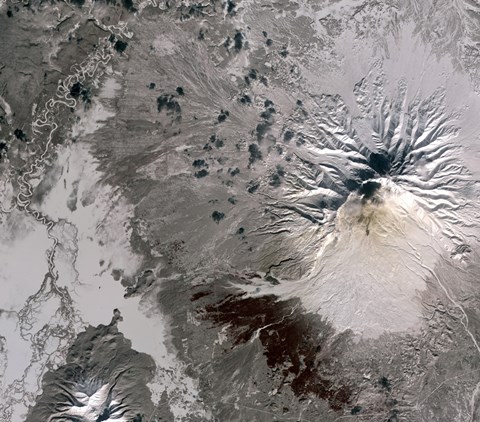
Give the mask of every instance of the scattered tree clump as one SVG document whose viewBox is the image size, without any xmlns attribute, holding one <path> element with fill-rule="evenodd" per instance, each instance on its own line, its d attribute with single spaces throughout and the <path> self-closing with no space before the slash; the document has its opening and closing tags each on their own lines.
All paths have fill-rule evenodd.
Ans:
<svg viewBox="0 0 480 422">
<path fill-rule="evenodd" d="M 260 183 L 259 182 L 255 180 L 251 180 L 248 184 L 247 187 L 247 191 L 251 194 L 255 193 L 258 189 L 260 185 Z"/>
<path fill-rule="evenodd" d="M 227 15 L 228 14 L 232 16 L 235 15 L 235 11 L 236 5 L 232 0 L 226 0 L 228 1 L 225 3 Z"/>
<path fill-rule="evenodd" d="M 17 128 L 14 132 L 14 136 L 17 137 L 15 138 L 24 142 L 27 142 L 28 140 L 27 136 L 26 135 L 22 130 Z"/>
<path fill-rule="evenodd" d="M 262 154 L 257 144 L 252 143 L 252 144 L 249 145 L 248 150 L 250 155 L 249 159 L 249 163 L 252 164 L 256 161 L 258 160 L 262 160 Z"/>
<path fill-rule="evenodd" d="M 85 87 L 82 83 L 77 81 L 77 82 L 72 85 L 70 89 L 70 94 L 72 98 L 77 99 L 81 98 L 85 103 L 89 104 L 91 101 L 91 93 L 89 89 Z"/>
<path fill-rule="evenodd" d="M 271 175 L 269 184 L 274 187 L 278 187 L 281 183 L 281 179 L 285 176 L 285 172 L 283 167 L 281 165 L 277 165 L 276 167 L 276 171 Z"/>
<path fill-rule="evenodd" d="M 159 112 L 166 110 L 168 115 L 169 114 L 174 114 L 172 113 L 180 114 L 181 112 L 181 107 L 179 103 L 174 99 L 173 95 L 162 95 L 157 98 L 157 108 Z"/>
<path fill-rule="evenodd" d="M 204 167 L 208 167 L 207 163 L 202 159 L 197 159 L 193 161 L 192 166 L 198 168 Z"/>
<path fill-rule="evenodd" d="M 234 177 L 235 176 L 240 173 L 240 169 L 237 167 L 233 169 L 229 169 L 229 172 L 230 176 Z"/>
<path fill-rule="evenodd" d="M 228 110 L 224 110 L 222 109 L 220 114 L 218 115 L 217 119 L 219 123 L 221 123 L 225 121 L 229 115 L 230 114 Z"/>
<path fill-rule="evenodd" d="M 258 74 L 256 69 L 251 69 L 248 74 L 248 77 L 253 80 L 256 80 Z"/>
<path fill-rule="evenodd" d="M 379 384 L 380 386 L 388 391 L 391 391 L 391 383 L 388 379 L 388 378 L 384 376 L 379 379 Z"/>
<path fill-rule="evenodd" d="M 263 121 L 257 124 L 256 129 L 257 137 L 257 141 L 260 143 L 270 129 L 274 122 L 273 115 L 277 112 L 273 106 L 273 102 L 267 98 L 264 103 L 265 109 L 264 111 L 260 113 L 260 116 Z"/>
<path fill-rule="evenodd" d="M 224 220 L 225 214 L 223 213 L 218 211 L 214 211 L 211 216 L 214 222 L 218 224 L 223 218 Z"/>
<path fill-rule="evenodd" d="M 270 178 L 270 180 L 269 184 L 274 187 L 279 187 L 281 183 L 281 180 L 279 175 L 277 174 L 279 173 L 273 173 Z"/>
<path fill-rule="evenodd" d="M 199 179 L 207 176 L 210 173 L 205 169 L 203 169 L 194 173 L 195 177 Z"/>
<path fill-rule="evenodd" d="M 243 95 L 240 99 L 240 102 L 243 104 L 251 104 L 251 97 L 248 95 L 247 94 Z"/>
<path fill-rule="evenodd" d="M 289 142 L 294 136 L 294 132 L 290 130 L 286 130 L 284 134 L 283 138 L 285 142 Z"/>
<path fill-rule="evenodd" d="M 0 141 L 0 158 L 1 158 L 5 157 L 8 150 L 8 146 L 6 142 Z"/>
<path fill-rule="evenodd" d="M 138 10 L 135 8 L 132 0 L 122 0 L 122 4 L 125 9 L 132 13 Z"/>
<path fill-rule="evenodd" d="M 114 45 L 115 50 L 120 53 L 126 52 L 125 51 L 128 45 L 128 43 L 120 40 L 117 40 Z"/>
<path fill-rule="evenodd" d="M 289 53 L 286 46 L 283 46 L 279 53 L 281 57 L 285 58 L 287 57 Z"/>
<path fill-rule="evenodd" d="M 354 406 L 351 410 L 351 415 L 355 415 L 359 414 L 362 410 L 362 407 L 357 405 L 358 406 Z"/>
<path fill-rule="evenodd" d="M 238 52 L 242 49 L 243 45 L 243 41 L 244 37 L 242 33 L 239 31 L 238 30 L 234 36 L 234 47 L 237 52 Z"/>
</svg>

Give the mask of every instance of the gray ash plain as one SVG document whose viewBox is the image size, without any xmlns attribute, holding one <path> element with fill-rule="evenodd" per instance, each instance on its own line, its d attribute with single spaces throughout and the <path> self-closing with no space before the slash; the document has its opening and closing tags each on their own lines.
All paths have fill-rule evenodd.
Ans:
<svg viewBox="0 0 480 422">
<path fill-rule="evenodd" d="M 0 1 L 0 26 L 3 30 L 0 69 L 0 286 L 0 421 L 126 421 L 265 421 L 480 422 L 479 206 L 480 112 L 478 61 L 480 10 L 473 2 L 363 1 L 132 1 L 12 2 Z"/>
</svg>

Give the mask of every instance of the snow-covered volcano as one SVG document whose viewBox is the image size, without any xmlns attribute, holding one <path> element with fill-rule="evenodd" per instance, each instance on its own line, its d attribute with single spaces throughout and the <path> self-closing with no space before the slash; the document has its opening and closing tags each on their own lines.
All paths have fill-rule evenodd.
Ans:
<svg viewBox="0 0 480 422">
<path fill-rule="evenodd" d="M 294 136 L 294 157 L 283 199 L 278 202 L 278 208 L 296 211 L 299 218 L 308 218 L 319 226 L 313 235 L 292 239 L 292 248 L 304 254 L 302 260 L 311 262 L 311 269 L 305 274 L 273 288 L 280 296 L 300 297 L 306 309 L 325 316 L 340 330 L 350 330 L 368 337 L 375 337 L 385 332 L 411 332 L 420 329 L 423 311 L 422 299 L 428 296 L 426 280 L 435 276 L 434 267 L 443 257 L 456 256 L 462 260 L 469 249 L 468 239 L 476 225 L 471 212 L 477 199 L 474 193 L 475 180 L 462 159 L 462 149 L 469 140 L 459 137 L 458 123 L 466 110 L 447 108 L 446 91 L 440 87 L 424 98 L 417 92 L 411 93 L 405 80 L 401 79 L 390 97 L 384 94 L 382 73 L 371 72 L 353 87 L 357 110 L 352 111 L 339 96 L 323 96 L 315 101 L 313 114 L 300 109 L 289 120 L 289 130 Z"/>
</svg>

